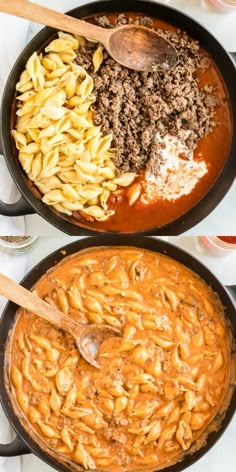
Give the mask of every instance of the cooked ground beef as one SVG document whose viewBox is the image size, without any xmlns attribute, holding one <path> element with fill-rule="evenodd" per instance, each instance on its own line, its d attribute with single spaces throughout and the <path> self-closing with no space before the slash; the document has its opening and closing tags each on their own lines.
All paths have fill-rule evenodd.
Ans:
<svg viewBox="0 0 236 472">
<path fill-rule="evenodd" d="M 113 133 L 113 146 L 119 150 L 113 160 L 120 172 L 134 171 L 138 172 L 146 167 L 154 174 L 158 172 L 161 157 L 160 138 L 168 133 L 176 136 L 187 145 L 190 150 L 195 149 L 199 138 L 206 136 L 212 129 L 214 125 L 213 117 L 217 99 L 211 94 L 212 88 L 206 85 L 201 91 L 198 87 L 198 79 L 195 73 L 196 67 L 205 68 L 210 64 L 208 58 L 199 54 L 199 44 L 184 32 L 179 30 L 175 32 L 156 30 L 173 44 L 178 52 L 179 60 L 178 65 L 169 71 L 148 73 L 135 71 L 124 67 L 115 62 L 104 49 L 104 60 L 98 72 L 94 74 L 91 58 L 97 47 L 96 43 L 88 42 L 80 51 L 77 62 L 84 67 L 94 79 L 94 93 L 96 97 L 96 101 L 93 106 L 94 110 L 94 124 L 101 125 L 104 133 Z M 122 13 L 117 18 L 114 26 L 133 22 L 146 25 L 152 25 L 152 19 L 145 17 L 140 17 L 135 20 L 127 18 Z M 101 17 L 96 20 L 99 25 L 105 27 L 113 27 L 107 17 Z"/>
</svg>

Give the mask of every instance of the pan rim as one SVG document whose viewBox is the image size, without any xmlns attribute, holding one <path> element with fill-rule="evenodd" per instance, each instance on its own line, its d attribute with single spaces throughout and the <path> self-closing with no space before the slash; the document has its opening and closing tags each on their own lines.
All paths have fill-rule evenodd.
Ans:
<svg viewBox="0 0 236 472">
<path fill-rule="evenodd" d="M 70 235 L 85 235 L 118 234 L 111 231 L 99 231 L 77 225 L 55 213 L 42 202 L 31 190 L 27 184 L 25 175 L 16 161 L 11 149 L 9 149 L 10 134 L 10 130 L 4 118 L 4 112 L 7 106 L 9 99 L 9 95 L 12 96 L 12 89 L 16 82 L 15 78 L 16 73 L 23 58 L 27 59 L 30 54 L 30 48 L 38 49 L 32 46 L 37 42 L 44 43 L 41 40 L 46 34 L 47 38 L 56 31 L 51 28 L 45 27 L 28 43 L 19 56 L 12 69 L 9 76 L 3 93 L 0 118 L 1 122 L 1 130 L 3 149 L 7 165 L 13 179 L 22 195 L 34 210 L 38 214 L 48 222 L 62 231 Z M 122 233 L 120 234 L 159 235 L 178 235 L 192 228 L 210 214 L 219 204 L 226 195 L 233 183 L 235 176 L 235 172 L 230 171 L 234 168 L 234 156 L 236 153 L 236 139 L 233 132 L 232 140 L 228 155 L 218 176 L 211 186 L 196 204 L 185 213 L 173 221 L 163 226 L 152 228 L 134 233 Z M 217 51 L 224 60 L 226 67 L 219 68 L 225 82 L 231 100 L 232 118 L 233 130 L 236 126 L 236 92 L 232 87 L 229 89 L 226 78 L 223 74 L 223 70 L 230 68 L 236 79 L 236 70 L 233 62 L 230 56 L 221 44 L 201 23 L 184 13 L 173 7 L 166 5 L 158 4 L 151 0 L 129 0 L 129 9 L 125 0 L 119 2 L 122 7 L 118 7 L 110 0 L 100 0 L 80 6 L 69 11 L 68 14 L 76 17 L 79 12 L 79 17 L 83 17 L 102 12 L 107 9 L 110 11 L 127 11 L 131 9 L 136 5 L 136 11 L 147 9 L 153 9 L 153 15 L 156 15 L 160 12 L 170 13 L 176 16 L 178 22 L 180 18 L 191 26 L 187 30 L 189 34 L 191 29 L 195 29 L 213 43 Z M 174 24 L 174 21 L 172 17 L 170 22 Z M 190 34 L 194 37 L 192 30 Z"/>
<path fill-rule="evenodd" d="M 220 299 L 223 304 L 231 314 L 234 321 L 234 336 L 236 339 L 235 307 L 227 291 L 221 283 L 209 269 L 196 258 L 186 251 L 170 243 L 157 238 L 128 236 L 124 235 L 118 235 L 111 238 L 98 236 L 90 238 L 83 238 L 65 245 L 52 252 L 44 258 L 29 271 L 22 280 L 21 284 L 29 288 L 51 267 L 65 258 L 81 250 L 89 247 L 110 246 L 131 246 L 142 247 L 148 250 L 161 253 L 180 262 L 198 274 L 209 285 L 204 276 L 199 274 L 199 270 L 208 275 L 217 287 L 217 294 L 220 290 Z M 14 312 L 10 322 L 10 326 L 6 333 L 1 337 L 0 364 L 0 385 L 2 382 L 2 389 L 0 392 L 0 400 L 7 416 L 16 433 L 35 455 L 45 462 L 61 472 L 67 472 L 69 469 L 47 453 L 33 440 L 23 426 L 15 413 L 8 396 L 6 387 L 4 381 L 4 349 L 11 329 L 14 323 L 14 318 L 16 309 L 16 305 L 9 301 L 4 310 L 0 324 L 0 333 L 6 329 L 5 322 L 7 318 L 9 322 L 9 313 Z M 218 431 L 209 434 L 206 445 L 191 455 L 185 457 L 182 462 L 166 468 L 170 472 L 178 472 L 188 467 L 199 460 L 202 457 L 213 447 L 220 438 L 229 424 L 233 417 L 235 409 L 234 405 L 236 398 L 236 390 L 235 390 L 227 410 L 224 418 Z M 215 292 L 214 286 L 210 285 Z M 190 266 L 186 261 L 190 261 Z"/>
</svg>

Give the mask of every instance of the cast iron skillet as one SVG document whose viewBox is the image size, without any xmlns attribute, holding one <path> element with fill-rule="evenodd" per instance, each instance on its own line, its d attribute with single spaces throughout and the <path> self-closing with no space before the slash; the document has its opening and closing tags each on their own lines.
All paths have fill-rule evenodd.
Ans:
<svg viewBox="0 0 236 472">
<path fill-rule="evenodd" d="M 225 288 L 208 269 L 197 260 L 183 250 L 161 240 L 140 236 L 136 237 L 127 235 L 115 235 L 111 237 L 107 235 L 79 240 L 59 249 L 44 259 L 28 273 L 22 282 L 23 287 L 30 289 L 35 282 L 50 268 L 65 257 L 85 248 L 99 246 L 134 246 L 162 253 L 182 263 L 200 275 L 218 294 L 226 310 L 227 317 L 230 321 L 232 326 L 234 339 L 236 340 L 236 311 L 233 303 Z M 13 326 L 15 314 L 17 307 L 14 303 L 9 302 L 6 307 L 0 323 L 0 397 L 4 410 L 17 434 L 16 438 L 12 443 L 5 445 L 0 445 L 0 456 L 12 456 L 30 453 L 32 452 L 40 458 L 60 472 L 69 472 L 70 469 L 60 463 L 43 451 L 32 439 L 22 426 L 14 412 L 10 403 L 4 384 L 4 351 L 9 333 Z M 207 444 L 191 456 L 187 456 L 182 462 L 168 468 L 168 472 L 179 472 L 191 465 L 208 452 L 224 432 L 233 416 L 235 410 L 236 396 L 236 390 L 232 399 L 225 416 L 218 431 L 211 433 L 208 437 Z M 234 289 L 234 295 L 236 296 L 235 286 Z"/>
<path fill-rule="evenodd" d="M 19 201 L 11 205 L 0 202 L 0 214 L 11 216 L 16 216 L 34 213 L 36 212 L 50 223 L 62 231 L 70 235 L 96 235 L 98 231 L 85 229 L 70 222 L 66 217 L 53 212 L 33 193 L 27 183 L 26 177 L 14 153 L 11 135 L 11 115 L 16 83 L 28 59 L 34 51 L 39 49 L 56 31 L 51 28 L 44 28 L 27 46 L 19 57 L 9 76 L 3 95 L 1 117 L 2 152 L 5 157 L 9 170 L 22 195 Z M 209 52 L 217 65 L 223 77 L 229 93 L 233 114 L 233 121 L 234 131 L 236 127 L 236 70 L 232 59 L 218 41 L 202 26 L 190 17 L 173 8 L 147 0 L 120 0 L 116 2 L 109 0 L 101 0 L 77 8 L 68 12 L 72 17 L 83 18 L 95 14 L 117 12 L 139 12 L 159 18 L 177 26 L 199 41 L 202 47 Z M 160 234 L 177 235 L 191 228 L 202 220 L 218 205 L 229 189 L 235 177 L 236 131 L 234 135 L 228 158 L 223 169 L 215 183 L 198 204 L 184 215 L 167 225 L 138 233 L 141 234 Z"/>
</svg>

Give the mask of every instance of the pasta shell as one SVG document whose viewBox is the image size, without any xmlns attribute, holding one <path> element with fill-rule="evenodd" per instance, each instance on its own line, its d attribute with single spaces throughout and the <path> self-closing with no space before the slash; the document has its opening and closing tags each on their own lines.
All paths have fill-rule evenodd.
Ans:
<svg viewBox="0 0 236 472">
<path fill-rule="evenodd" d="M 114 180 L 113 182 L 118 185 L 124 187 L 128 187 L 134 180 L 136 176 L 136 173 L 128 172 L 123 174 L 122 175 L 122 176 L 115 179 Z"/>
<path fill-rule="evenodd" d="M 23 152 L 19 152 L 19 153 L 18 157 L 21 164 L 24 170 L 27 174 L 31 172 L 32 168 L 32 164 L 34 159 L 34 154 L 30 154 Z"/>
<path fill-rule="evenodd" d="M 32 162 L 31 171 L 32 176 L 32 180 L 36 180 L 39 174 L 41 173 L 43 166 L 42 154 L 40 152 L 34 159 Z"/>
<path fill-rule="evenodd" d="M 106 215 L 105 214 L 103 210 L 99 207 L 97 206 L 91 206 L 91 207 L 84 209 L 84 211 L 86 214 L 95 218 L 101 218 Z"/>
<path fill-rule="evenodd" d="M 191 426 L 192 430 L 196 431 L 202 428 L 205 422 L 208 417 L 208 415 L 201 413 L 193 413 L 190 426 Z"/>
<path fill-rule="evenodd" d="M 36 95 L 36 92 L 32 90 L 31 90 L 29 91 L 28 91 L 22 94 L 17 96 L 16 99 L 24 102 L 25 100 L 26 102 L 28 101 Z"/>
<path fill-rule="evenodd" d="M 29 406 L 29 399 L 27 394 L 20 389 L 18 389 L 16 395 L 17 401 L 21 409 L 24 413 L 27 413 Z"/>
<path fill-rule="evenodd" d="M 94 84 L 93 85 L 93 80 L 91 76 L 89 76 L 86 72 L 86 75 L 84 79 L 78 87 L 77 86 L 76 93 L 77 95 L 83 98 L 84 101 L 91 93 L 92 93 Z"/>
<path fill-rule="evenodd" d="M 37 422 L 41 420 L 41 415 L 40 413 L 35 407 L 31 406 L 30 407 L 28 411 L 28 413 L 27 413 L 29 418 L 32 423 L 39 423 Z"/>
<path fill-rule="evenodd" d="M 70 116 L 73 124 L 76 128 L 80 129 L 81 128 L 87 129 L 91 127 L 92 128 L 93 126 L 84 116 L 80 116 L 80 115 L 74 112 L 71 112 Z"/>
<path fill-rule="evenodd" d="M 62 367 L 76 367 L 78 364 L 80 357 L 78 350 L 75 350 L 75 351 L 71 353 L 70 357 L 66 359 L 67 360 L 63 362 Z"/>
<path fill-rule="evenodd" d="M 27 69 L 26 69 L 21 73 L 20 78 L 20 80 L 17 85 L 19 84 L 23 85 L 29 82 L 31 78 L 31 77 Z"/>
<path fill-rule="evenodd" d="M 50 89 L 57 84 L 58 84 L 59 78 L 54 78 L 56 79 L 49 80 L 45 80 L 45 81 L 44 85 L 45 89 Z"/>
<path fill-rule="evenodd" d="M 15 366 L 17 365 L 13 365 L 11 371 L 11 378 L 12 382 L 16 389 L 21 389 L 23 384 L 23 376 L 19 369 Z"/>
<path fill-rule="evenodd" d="M 176 431 L 177 427 L 178 426 L 174 425 L 167 428 L 162 432 L 158 441 L 158 448 L 162 448 L 165 442 L 171 439 L 174 435 Z"/>
<path fill-rule="evenodd" d="M 80 195 L 86 200 L 96 199 L 102 192 L 102 189 L 100 188 L 96 188 L 98 189 L 94 189 L 82 190 L 80 191 Z"/>
<path fill-rule="evenodd" d="M 62 412 L 63 414 L 69 418 L 74 419 L 78 419 L 86 417 L 87 415 L 91 415 L 92 414 L 92 410 L 88 408 L 76 408 L 69 410 L 68 410 L 64 408 L 63 407 Z"/>
<path fill-rule="evenodd" d="M 82 444 L 79 442 L 77 446 L 75 451 L 74 456 L 75 461 L 82 465 L 85 469 L 96 469 L 96 465 L 94 461 L 90 455 L 88 453 Z"/>
<path fill-rule="evenodd" d="M 103 48 L 100 44 L 94 53 L 92 58 L 94 69 L 94 73 L 96 73 L 99 69 L 103 61 Z"/>
<path fill-rule="evenodd" d="M 71 72 L 68 76 L 66 80 L 65 85 L 64 84 L 66 94 L 68 99 L 72 98 L 75 95 L 77 83 L 77 79 L 75 75 Z"/>
<path fill-rule="evenodd" d="M 172 411 L 169 417 L 168 422 L 169 423 L 173 423 L 171 422 L 175 423 L 179 421 L 180 417 L 180 407 L 178 406 L 176 406 Z"/>
<path fill-rule="evenodd" d="M 214 373 L 221 369 L 221 368 L 224 364 L 224 358 L 222 352 L 220 351 L 215 358 L 211 371 L 213 373 Z M 200 380 L 201 378 L 200 378 L 197 383 L 199 386 Z"/>
<path fill-rule="evenodd" d="M 176 432 L 176 438 L 180 444 L 183 450 L 185 450 L 189 449 L 190 446 L 192 441 L 192 431 L 189 425 L 182 420 L 179 423 L 178 428 Z"/>
<path fill-rule="evenodd" d="M 103 315 L 103 309 L 101 303 L 97 300 L 91 297 L 87 297 L 86 295 L 86 297 L 84 300 L 84 306 L 85 306 L 87 310 L 98 313 L 98 314 Z"/>
<path fill-rule="evenodd" d="M 47 422 L 50 415 L 50 408 L 48 400 L 45 398 L 41 398 L 39 401 L 38 405 L 38 409 L 40 413 L 44 416 L 44 417 Z"/>
<path fill-rule="evenodd" d="M 50 170 L 56 166 L 57 166 L 59 159 L 59 155 L 58 148 L 56 148 L 56 149 L 50 152 L 44 157 L 43 158 L 43 168 L 45 171 Z"/>
<path fill-rule="evenodd" d="M 91 434 L 95 434 L 95 431 L 91 428 L 89 427 L 81 421 L 77 421 L 79 422 L 76 422 L 76 430 L 77 428 L 80 432 L 81 431 Z"/>
<path fill-rule="evenodd" d="M 41 430 L 42 434 L 48 438 L 53 439 L 58 439 L 59 437 L 59 436 L 55 430 L 55 429 L 50 426 L 46 424 L 41 421 L 39 421 L 37 422 Z"/>
<path fill-rule="evenodd" d="M 53 176 L 58 173 L 61 169 L 61 167 L 59 166 L 55 166 L 57 167 L 54 167 L 50 169 L 48 169 L 42 170 L 39 177 L 41 178 L 39 179 L 51 178 L 49 177 Z"/>
<path fill-rule="evenodd" d="M 83 208 L 83 204 L 78 201 L 76 202 L 65 201 L 62 203 L 62 207 L 66 210 L 70 210 L 70 212 L 75 211 L 81 210 Z"/>
<path fill-rule="evenodd" d="M 72 405 L 73 407 L 77 399 L 77 389 L 76 385 L 72 385 L 70 389 L 67 394 L 65 402 L 63 408 L 67 409 L 71 409 Z"/>
<path fill-rule="evenodd" d="M 144 440 L 144 444 L 148 444 L 149 442 L 156 441 L 160 437 L 162 429 L 161 423 L 162 422 L 158 421 L 154 423 L 149 432 L 147 436 Z"/>
<path fill-rule="evenodd" d="M 47 117 L 53 120 L 58 120 L 65 116 L 66 109 L 61 107 L 55 106 L 46 106 L 41 108 L 41 113 Z"/>
<path fill-rule="evenodd" d="M 117 398 L 116 397 L 115 404 L 114 415 L 118 415 L 123 411 L 125 410 L 128 404 L 128 400 L 127 396 L 121 396 Z"/>
<path fill-rule="evenodd" d="M 62 204 L 58 203 L 59 204 L 54 204 L 53 206 L 58 212 L 66 214 L 70 216 L 72 215 L 72 211 L 68 210 L 65 208 L 64 208 Z"/>
<path fill-rule="evenodd" d="M 48 57 L 44 57 L 42 60 L 42 63 L 45 68 L 51 71 L 54 71 L 57 67 L 57 63 Z"/>
<path fill-rule="evenodd" d="M 61 186 L 61 182 L 59 178 L 55 176 L 51 176 L 51 177 L 44 179 L 40 180 L 40 182 L 36 182 L 37 185 L 43 184 L 42 185 L 48 186 L 48 191 L 59 188 Z"/>
<path fill-rule="evenodd" d="M 22 85 L 19 81 L 16 86 L 16 90 L 22 93 L 32 90 L 34 88 L 33 83 L 31 80 L 30 81 Z"/>
<path fill-rule="evenodd" d="M 76 57 L 76 53 L 71 49 L 69 49 L 65 52 L 59 52 L 59 54 L 58 54 L 61 59 L 64 63 L 71 63 Z"/>
<path fill-rule="evenodd" d="M 83 36 L 77 35 L 75 35 L 75 37 L 78 41 L 79 42 L 79 46 L 85 46 L 86 44 L 86 40 Z"/>
<path fill-rule="evenodd" d="M 69 449 L 69 450 L 71 453 L 74 449 L 74 447 L 67 427 L 65 425 L 61 432 L 61 438 L 64 443 Z"/>
<path fill-rule="evenodd" d="M 59 37 L 59 38 L 52 41 L 50 43 L 45 49 L 46 52 L 56 52 L 56 53 L 60 52 L 64 52 L 68 50 L 73 50 L 73 44 L 74 42 L 69 38 L 70 39 L 66 38 L 64 39 Z"/>
<path fill-rule="evenodd" d="M 104 178 L 109 179 L 113 179 L 115 176 L 115 172 L 109 167 L 104 167 L 99 169 L 99 174 L 103 176 Z"/>
<path fill-rule="evenodd" d="M 28 129 L 28 136 L 30 136 L 32 142 L 33 141 L 37 143 L 39 143 L 40 139 L 40 131 L 38 130 L 32 129 Z"/>
<path fill-rule="evenodd" d="M 79 40 L 73 35 L 60 31 L 58 34 L 59 38 L 66 40 L 68 40 L 71 44 L 72 49 L 76 51 L 79 47 Z"/>
<path fill-rule="evenodd" d="M 77 101 L 81 101 L 81 98 L 75 96 L 70 99 L 68 103 L 70 106 L 75 107 L 76 107 L 76 113 L 79 115 L 85 115 L 88 111 L 92 104 L 95 100 L 95 97 L 90 95 L 89 100 L 88 100 L 82 104 Z"/>
<path fill-rule="evenodd" d="M 108 426 L 107 422 L 105 422 L 101 416 L 96 416 L 93 414 L 89 415 L 87 415 L 84 419 L 85 424 L 89 426 L 91 428 L 96 431 L 98 431 Z"/>
<path fill-rule="evenodd" d="M 64 104 L 66 100 L 66 93 L 62 90 L 58 89 L 55 93 L 51 94 L 50 95 L 46 100 L 45 102 L 45 106 L 49 106 L 62 107 Z"/>
<path fill-rule="evenodd" d="M 142 346 L 138 346 L 133 349 L 131 357 L 133 361 L 134 362 L 138 365 L 143 366 L 150 356 L 150 354 L 147 349 L 146 349 Z"/>
<path fill-rule="evenodd" d="M 61 190 L 56 189 L 49 192 L 43 197 L 42 201 L 48 205 L 53 205 L 57 203 L 62 202 L 65 200 L 65 197 L 62 191 L 63 190 Z"/>
<path fill-rule="evenodd" d="M 117 190 L 117 185 L 112 182 L 103 182 L 103 187 L 109 190 L 114 192 L 115 191 Z"/>
<path fill-rule="evenodd" d="M 64 367 L 58 372 L 55 379 L 58 392 L 63 395 L 65 395 L 69 390 L 71 386 L 73 379 L 73 374 L 69 367 Z"/>
<path fill-rule="evenodd" d="M 19 117 L 21 117 L 27 114 L 31 114 L 29 115 L 32 116 L 35 109 L 35 104 L 31 101 L 27 101 L 29 102 L 26 102 L 17 110 L 16 115 Z"/>
<path fill-rule="evenodd" d="M 68 184 L 62 184 L 62 189 L 65 199 L 71 201 L 76 201 L 78 197 L 77 193 L 73 187 L 72 185 Z"/>
<path fill-rule="evenodd" d="M 35 90 L 40 90 L 42 89 L 44 84 L 44 80 L 41 63 L 39 58 L 36 52 L 34 52 L 27 62 L 26 65 L 26 69 L 29 74 L 30 78 L 31 78 L 34 85 Z"/>
</svg>

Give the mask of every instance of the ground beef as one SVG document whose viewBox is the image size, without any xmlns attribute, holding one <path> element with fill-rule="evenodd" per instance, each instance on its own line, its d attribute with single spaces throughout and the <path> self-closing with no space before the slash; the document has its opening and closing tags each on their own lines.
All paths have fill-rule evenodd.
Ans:
<svg viewBox="0 0 236 472">
<path fill-rule="evenodd" d="M 161 157 L 160 138 L 169 133 L 176 136 L 192 150 L 196 148 L 198 140 L 208 134 L 214 125 L 213 116 L 215 107 L 217 103 L 216 99 L 211 93 L 211 87 L 206 86 L 200 90 L 198 86 L 198 79 L 195 73 L 197 67 L 204 68 L 208 67 L 210 62 L 208 58 L 199 54 L 199 44 L 184 32 L 179 30 L 175 32 L 156 30 L 173 43 L 178 52 L 179 60 L 178 65 L 169 71 L 145 73 L 128 69 L 118 64 L 104 50 L 104 60 L 98 72 L 94 74 L 91 59 L 93 53 L 97 47 L 96 43 L 89 42 L 81 48 L 77 60 L 79 64 L 85 67 L 94 80 L 94 93 L 97 101 L 93 104 L 94 113 L 93 117 L 95 125 L 101 125 L 103 133 L 113 133 L 113 141 L 112 146 L 118 149 L 113 161 L 120 173 L 130 171 L 138 172 L 146 167 L 154 174 L 158 173 Z M 115 25 L 119 25 L 133 22 L 151 26 L 153 21 L 147 17 L 139 17 L 135 21 L 122 14 L 117 17 Z M 107 17 L 99 17 L 96 21 L 101 27 L 113 27 Z"/>
</svg>

